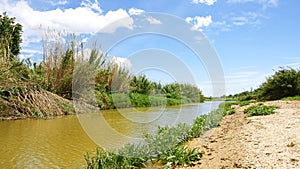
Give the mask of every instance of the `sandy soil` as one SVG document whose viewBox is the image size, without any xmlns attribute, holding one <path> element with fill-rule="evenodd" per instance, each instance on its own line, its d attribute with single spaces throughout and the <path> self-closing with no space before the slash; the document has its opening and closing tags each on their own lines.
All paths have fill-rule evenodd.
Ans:
<svg viewBox="0 0 300 169">
<path fill-rule="evenodd" d="M 245 117 L 243 110 L 250 106 L 236 107 L 236 114 L 224 117 L 221 122 L 221 126 L 213 129 L 205 133 L 201 138 L 197 138 L 187 143 L 190 148 L 199 147 L 204 153 L 204 155 L 200 161 L 193 167 L 188 167 L 191 168 L 218 169 L 229 168 L 272 168 L 285 169 L 300 168 L 300 101 L 274 101 L 263 103 L 266 105 L 273 105 L 281 107 L 276 109 L 276 113 L 271 115 L 265 116 Z"/>
</svg>

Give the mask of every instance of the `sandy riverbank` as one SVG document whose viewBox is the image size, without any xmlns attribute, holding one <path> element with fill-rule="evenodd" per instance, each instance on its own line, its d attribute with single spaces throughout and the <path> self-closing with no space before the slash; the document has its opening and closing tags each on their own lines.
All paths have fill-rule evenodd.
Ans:
<svg viewBox="0 0 300 169">
<path fill-rule="evenodd" d="M 239 107 L 237 105 L 235 114 L 224 117 L 221 122 L 221 126 L 213 129 L 205 133 L 201 138 L 197 138 L 187 143 L 190 148 L 198 147 L 206 153 L 196 166 L 188 168 L 220 169 L 221 168 L 276 168 L 280 169 L 287 168 L 300 168 L 300 101 L 274 101 L 263 103 L 266 105 L 273 105 L 281 107 L 276 109 L 276 113 L 271 115 L 265 116 L 246 117 L 242 111 L 249 106 Z"/>
</svg>

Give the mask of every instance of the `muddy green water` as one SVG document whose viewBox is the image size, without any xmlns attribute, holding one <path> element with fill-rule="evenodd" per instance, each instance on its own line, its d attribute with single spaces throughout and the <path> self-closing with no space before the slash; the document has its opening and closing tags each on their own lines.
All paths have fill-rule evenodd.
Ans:
<svg viewBox="0 0 300 169">
<path fill-rule="evenodd" d="M 0 168 L 84 168 L 85 163 L 84 158 L 84 154 L 95 150 L 98 145 L 88 136 L 82 127 L 76 115 L 72 115 L 48 120 L 34 120 L 34 119 L 10 121 L 0 121 Z M 156 130 L 158 125 L 172 125 L 181 122 L 191 124 L 196 117 L 209 112 L 217 108 L 220 102 L 206 102 L 206 103 L 187 105 L 176 107 L 160 108 L 128 109 L 124 109 L 120 112 L 115 110 L 104 111 L 100 112 L 109 126 L 117 132 L 128 137 L 140 138 L 146 131 L 151 133 Z M 100 115 L 96 113 L 88 116 L 92 117 Z M 110 143 L 114 145 L 114 139 L 110 139 Z M 121 140 L 116 140 L 116 142 Z"/>
</svg>

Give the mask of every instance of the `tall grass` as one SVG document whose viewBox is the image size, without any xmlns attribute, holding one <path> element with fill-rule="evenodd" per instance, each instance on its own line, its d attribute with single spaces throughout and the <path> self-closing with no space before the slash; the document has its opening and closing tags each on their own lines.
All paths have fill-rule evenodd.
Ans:
<svg viewBox="0 0 300 169">
<path fill-rule="evenodd" d="M 69 33 L 60 32 L 52 31 L 48 31 L 43 38 L 43 56 L 42 61 L 40 65 L 34 66 L 34 70 L 39 77 L 40 82 L 38 83 L 45 89 L 49 91 L 57 94 L 63 97 L 71 99 L 72 95 L 72 78 L 75 62 L 76 57 L 80 56 L 79 53 L 80 48 L 80 43 L 78 38 L 75 34 Z"/>
</svg>

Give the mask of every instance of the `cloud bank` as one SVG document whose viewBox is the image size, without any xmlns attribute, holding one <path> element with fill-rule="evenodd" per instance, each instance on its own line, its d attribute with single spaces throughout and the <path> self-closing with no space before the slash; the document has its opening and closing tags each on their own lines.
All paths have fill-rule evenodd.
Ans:
<svg viewBox="0 0 300 169">
<path fill-rule="evenodd" d="M 43 11 L 39 11 L 34 9 L 29 5 L 28 1 L 23 0 L 19 1 L 2 0 L 0 3 L 0 13 L 6 11 L 10 17 L 16 17 L 16 21 L 23 25 L 23 37 L 24 41 L 23 45 L 27 46 L 30 43 L 36 42 L 40 40 L 45 31 L 49 29 L 51 30 L 72 32 L 80 34 L 89 34 L 97 32 L 104 27 L 120 19 L 125 18 L 130 18 L 130 14 L 136 14 L 142 12 L 142 10 L 136 9 L 129 9 L 129 12 L 123 9 L 119 9 L 112 11 L 108 11 L 107 13 L 103 14 L 99 4 L 98 0 L 90 1 L 92 0 L 84 0 L 79 7 L 73 8 L 63 9 L 57 8 L 54 10 Z M 132 23 L 129 19 L 128 22 L 122 24 L 117 26 L 123 27 L 132 28 Z M 68 3 L 65 1 L 59 1 L 59 3 Z"/>
</svg>

